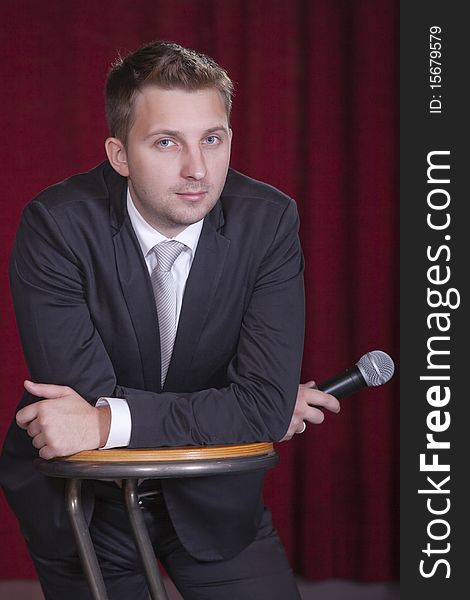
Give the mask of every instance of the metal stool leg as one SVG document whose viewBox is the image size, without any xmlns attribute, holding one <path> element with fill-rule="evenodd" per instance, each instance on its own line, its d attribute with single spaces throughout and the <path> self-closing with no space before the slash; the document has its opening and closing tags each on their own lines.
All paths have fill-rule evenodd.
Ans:
<svg viewBox="0 0 470 600">
<path fill-rule="evenodd" d="M 73 478 L 68 480 L 66 486 L 66 496 L 67 508 L 71 521 L 82 566 L 94 600 L 108 600 L 108 598 L 102 575 L 91 539 L 86 521 L 84 517 L 81 502 L 81 480 Z"/>
<path fill-rule="evenodd" d="M 152 600 L 169 600 L 158 568 L 156 558 L 149 538 L 148 533 L 138 501 L 136 489 L 136 479 L 128 479 L 123 481 L 124 485 L 125 501 L 137 548 L 143 564 L 150 593 Z"/>
</svg>

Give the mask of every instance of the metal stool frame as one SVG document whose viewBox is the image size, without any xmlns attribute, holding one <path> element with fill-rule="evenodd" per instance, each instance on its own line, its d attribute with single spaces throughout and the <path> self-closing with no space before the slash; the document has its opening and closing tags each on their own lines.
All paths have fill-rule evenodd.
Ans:
<svg viewBox="0 0 470 600">
<path fill-rule="evenodd" d="M 123 480 L 124 499 L 137 549 L 142 562 L 152 600 L 168 600 L 138 501 L 137 485 L 138 479 L 153 479 L 191 477 L 202 477 L 220 474 L 237 473 L 272 468 L 279 460 L 272 443 L 263 443 L 222 446 L 146 449 L 119 449 L 86 451 L 67 457 L 49 460 L 37 459 L 34 464 L 43 475 L 66 479 L 66 506 L 71 522 L 82 566 L 94 600 L 107 600 L 108 596 L 81 504 L 81 483 L 83 479 Z"/>
</svg>

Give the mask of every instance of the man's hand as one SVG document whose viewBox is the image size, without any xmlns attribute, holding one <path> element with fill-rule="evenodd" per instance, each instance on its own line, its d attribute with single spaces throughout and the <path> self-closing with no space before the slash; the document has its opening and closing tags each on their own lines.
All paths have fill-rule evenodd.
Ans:
<svg viewBox="0 0 470 600">
<path fill-rule="evenodd" d="M 30 381 L 24 381 L 24 387 L 32 395 L 45 398 L 21 409 L 16 416 L 16 421 L 19 427 L 26 430 L 32 441 L 33 446 L 39 450 L 39 454 L 42 458 L 47 459 L 70 455 L 83 450 L 96 449 L 105 445 L 109 432 L 111 416 L 109 406 L 97 408 L 91 405 L 70 387 L 50 384 L 37 384 Z"/>
<path fill-rule="evenodd" d="M 319 424 L 323 422 L 325 416 L 322 410 L 316 407 L 321 407 L 335 413 L 340 412 L 340 403 L 335 397 L 315 389 L 315 381 L 311 381 L 299 385 L 296 402 L 293 415 L 288 429 L 284 437 L 279 441 L 286 441 L 291 439 L 294 434 L 303 432 L 305 428 L 304 425 L 307 421 L 313 424 Z"/>
</svg>

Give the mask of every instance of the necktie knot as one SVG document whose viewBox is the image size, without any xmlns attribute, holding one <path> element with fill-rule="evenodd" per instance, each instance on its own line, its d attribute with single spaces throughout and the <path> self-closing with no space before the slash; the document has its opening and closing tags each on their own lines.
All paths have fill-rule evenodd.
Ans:
<svg viewBox="0 0 470 600">
<path fill-rule="evenodd" d="M 153 249 L 158 261 L 157 268 L 162 271 L 166 272 L 170 271 L 175 261 L 184 249 L 185 245 L 183 243 L 173 240 L 158 243 Z"/>
</svg>

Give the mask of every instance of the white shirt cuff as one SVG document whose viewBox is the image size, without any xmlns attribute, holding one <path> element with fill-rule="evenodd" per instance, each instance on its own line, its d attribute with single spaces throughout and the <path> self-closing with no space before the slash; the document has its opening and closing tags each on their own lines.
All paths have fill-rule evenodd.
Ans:
<svg viewBox="0 0 470 600">
<path fill-rule="evenodd" d="M 132 421 L 129 407 L 125 399 L 117 398 L 111 398 L 103 397 L 98 399 L 96 406 L 103 406 L 107 404 L 110 408 L 111 414 L 111 421 L 109 434 L 106 444 L 98 449 L 107 449 L 119 447 L 128 447 L 131 435 Z"/>
</svg>

